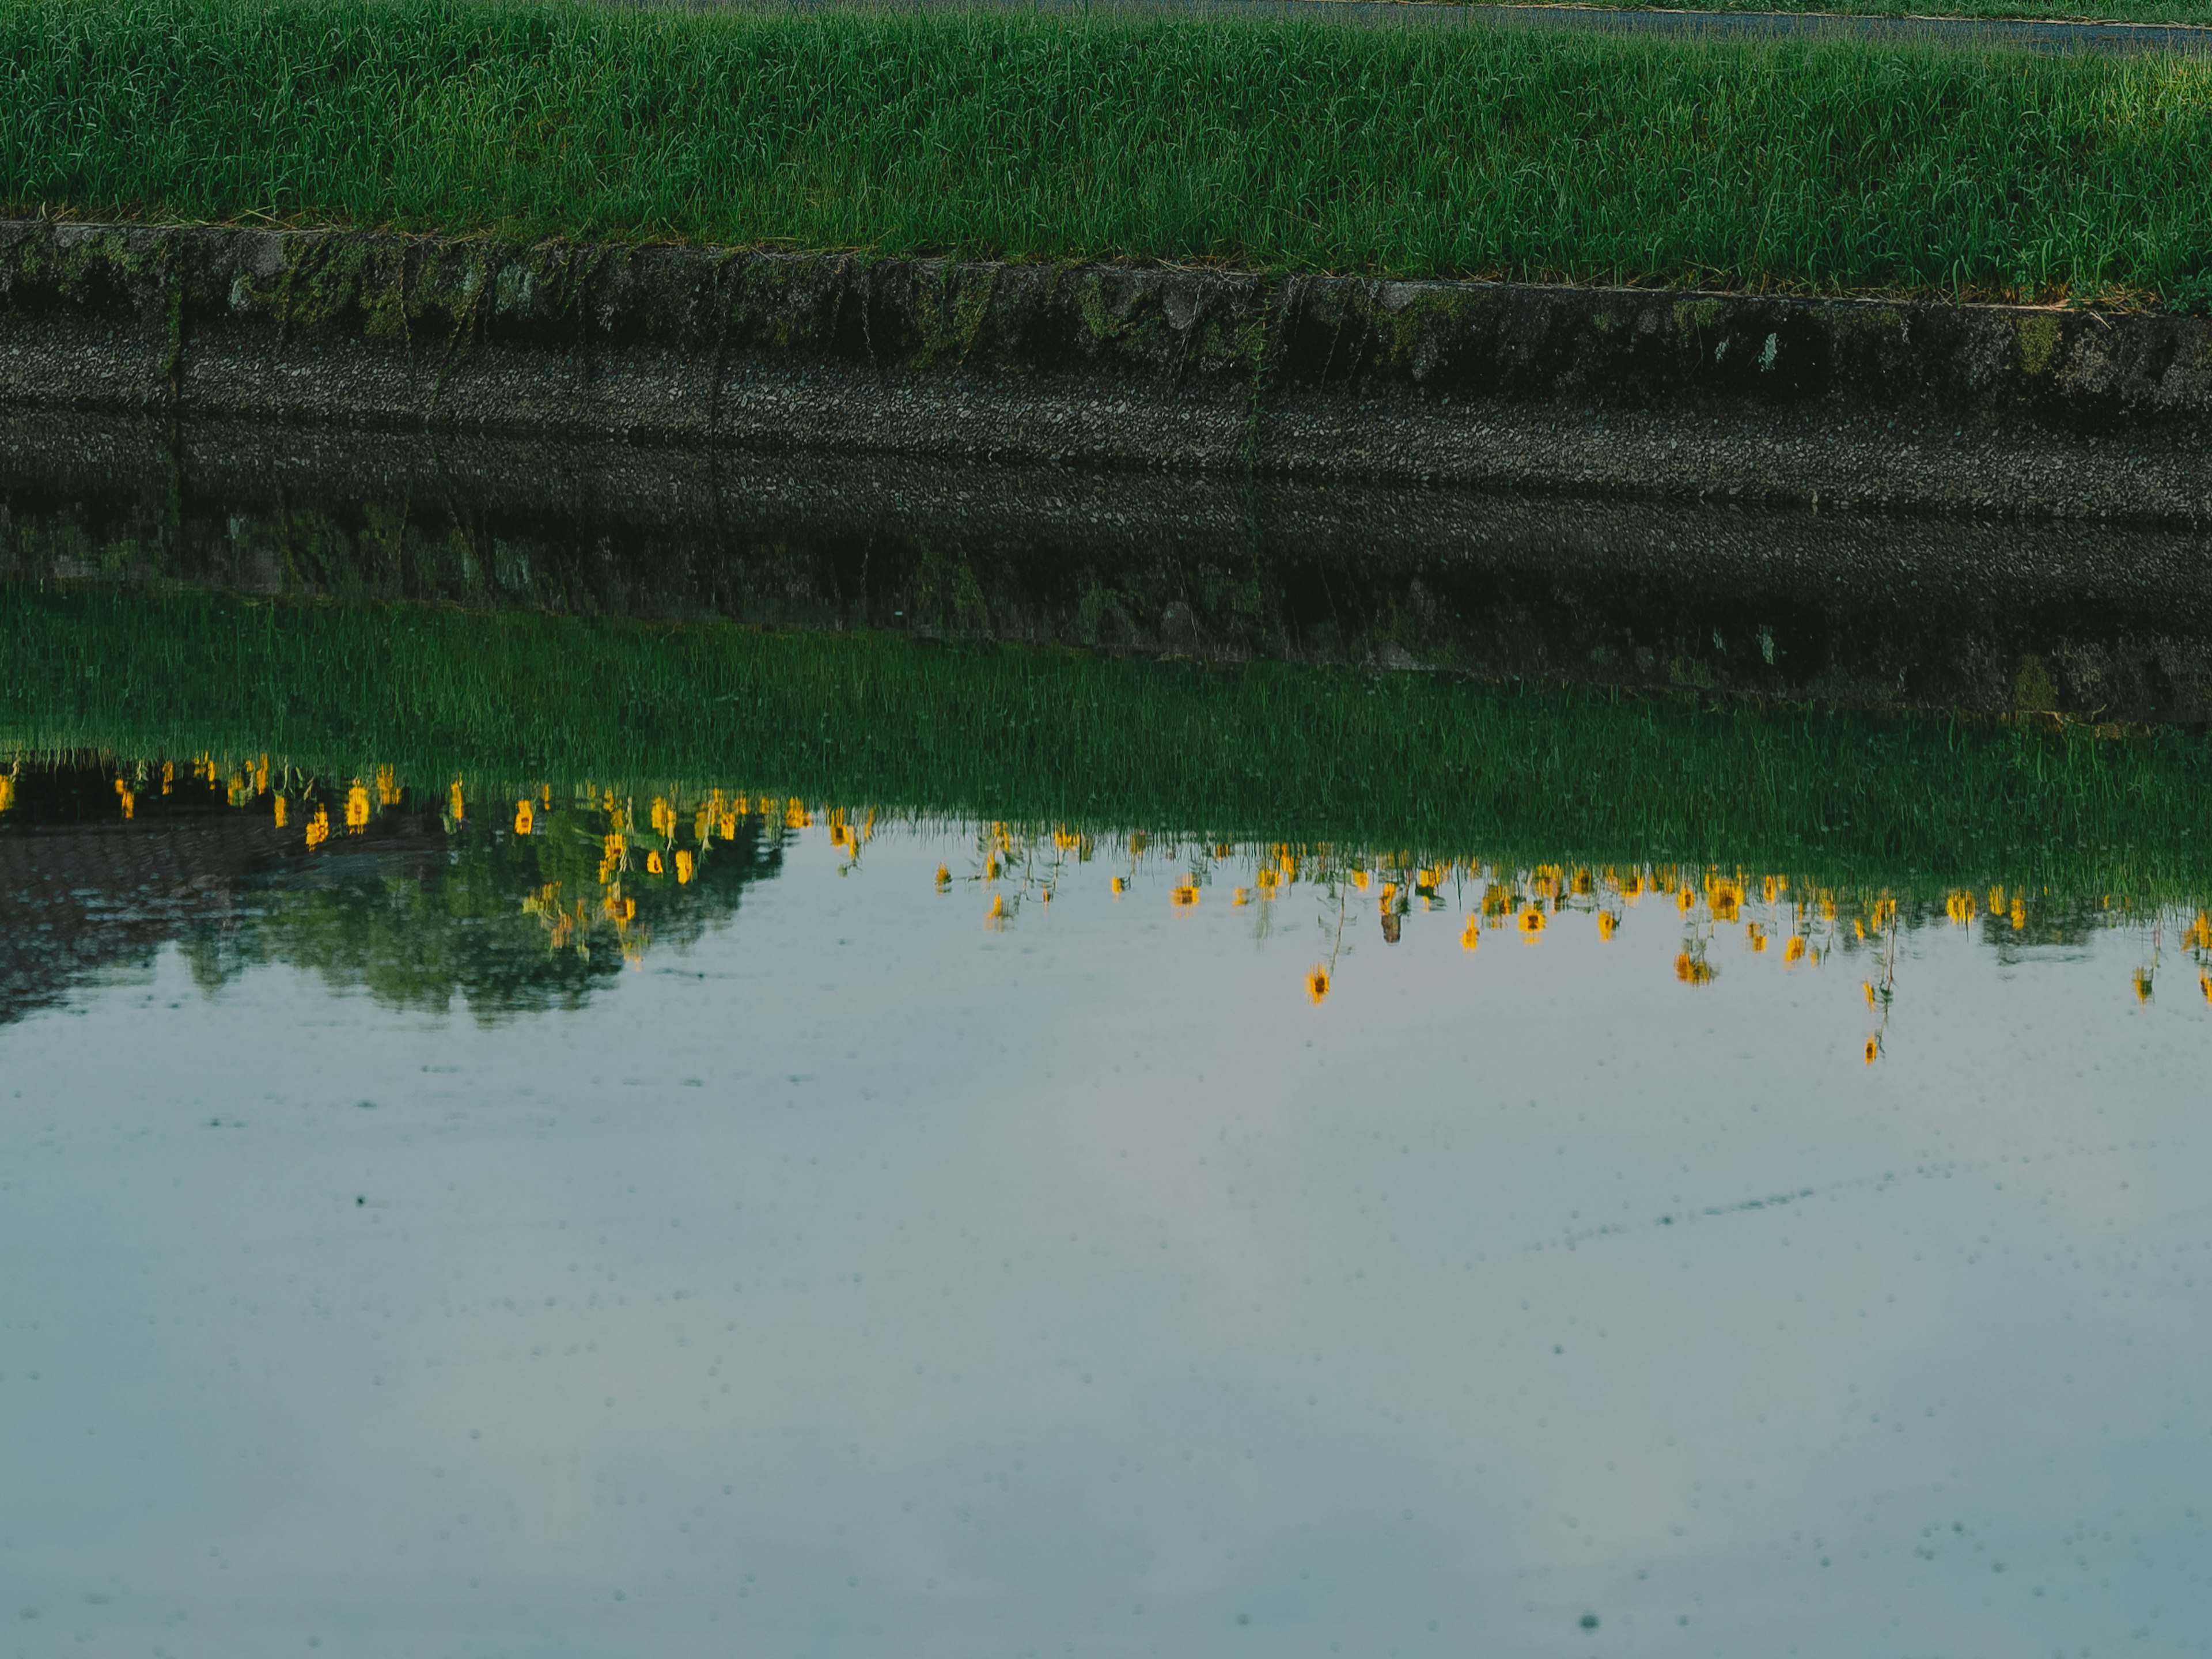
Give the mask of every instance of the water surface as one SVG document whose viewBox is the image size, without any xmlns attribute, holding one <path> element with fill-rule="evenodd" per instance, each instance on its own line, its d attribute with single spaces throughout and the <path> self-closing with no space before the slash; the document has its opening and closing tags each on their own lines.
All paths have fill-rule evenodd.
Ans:
<svg viewBox="0 0 2212 1659">
<path fill-rule="evenodd" d="M 2197 821 L 2212 605 L 2194 538 L 1263 486 L 611 452 L 575 455 L 107 424 L 10 435 L 0 487 L 12 654 L 0 680 L 0 1654 L 606 1656 L 2061 1656 L 2202 1651 L 2209 1638 L 2212 880 Z"/>
</svg>

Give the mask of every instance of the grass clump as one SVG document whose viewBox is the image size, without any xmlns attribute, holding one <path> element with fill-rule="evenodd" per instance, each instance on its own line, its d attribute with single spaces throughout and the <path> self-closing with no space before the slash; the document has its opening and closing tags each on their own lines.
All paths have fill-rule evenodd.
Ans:
<svg viewBox="0 0 2212 1659">
<path fill-rule="evenodd" d="M 2212 60 L 2062 56 L 1844 43 L 1719 44 L 1509 30 L 1346 27 L 1321 21 L 1006 13 L 652 12 L 492 0 L 0 0 L 0 192 L 10 210 L 210 220 L 250 217 L 534 237 L 660 239 L 1033 259 L 1118 258 L 1389 274 L 2027 297 L 2155 296 L 2190 302 L 2212 292 Z"/>
</svg>

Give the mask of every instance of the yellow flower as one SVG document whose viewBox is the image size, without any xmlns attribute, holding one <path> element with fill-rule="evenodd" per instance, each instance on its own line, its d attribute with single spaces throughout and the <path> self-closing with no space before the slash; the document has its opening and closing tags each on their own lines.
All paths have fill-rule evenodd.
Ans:
<svg viewBox="0 0 2212 1659">
<path fill-rule="evenodd" d="M 1715 972 L 1709 963 L 1684 951 L 1678 954 L 1674 966 L 1677 981 L 1694 986 L 1700 986 L 1711 982 Z"/>
<path fill-rule="evenodd" d="M 2212 1005 L 2212 973 L 2200 973 L 2200 989 L 2207 1003 Z"/>
<path fill-rule="evenodd" d="M 1863 981 L 1863 991 L 1867 1005 L 1870 1007 L 1875 1006 L 1876 994 L 1874 985 L 1869 981 Z"/>
<path fill-rule="evenodd" d="M 1547 920 L 1542 909 L 1532 905 L 1520 912 L 1517 927 L 1526 941 L 1533 943 L 1547 927 Z"/>
<path fill-rule="evenodd" d="M 1609 940 L 1613 938 L 1617 924 L 1616 920 L 1613 915 L 1601 910 L 1598 915 L 1598 930 L 1601 940 Z"/>
<path fill-rule="evenodd" d="M 949 869 L 941 863 L 936 872 L 935 884 L 938 890 L 944 890 L 949 888 L 951 878 Z"/>
<path fill-rule="evenodd" d="M 1122 894 L 1126 890 L 1125 878 L 1116 876 L 1111 878 L 1111 891 L 1117 896 Z"/>
<path fill-rule="evenodd" d="M 307 847 L 313 848 L 326 840 L 330 833 L 330 823 L 326 807 L 319 805 L 306 827 L 305 835 Z"/>
<path fill-rule="evenodd" d="M 1875 1063 L 1881 1053 L 1880 1037 L 1870 1035 L 1866 1040 L 1863 1053 L 1864 1064 L 1870 1066 Z"/>
<path fill-rule="evenodd" d="M 658 875 L 664 873 L 664 866 L 660 852 L 657 848 L 648 852 L 647 866 L 649 873 Z"/>
<path fill-rule="evenodd" d="M 1363 870 L 1355 870 L 1351 874 L 1351 879 L 1353 885 L 1361 890 L 1365 890 L 1370 883 L 1368 872 Z"/>
<path fill-rule="evenodd" d="M 463 821 L 465 815 L 465 804 L 462 781 L 456 778 L 449 787 L 449 815 L 457 823 Z"/>
<path fill-rule="evenodd" d="M 1232 904 L 1236 906 L 1244 906 L 1249 902 L 1249 894 L 1246 888 L 1239 886 L 1233 890 Z"/>
<path fill-rule="evenodd" d="M 278 793 L 274 797 L 274 826 L 280 829 L 286 827 L 288 817 L 288 801 L 285 794 Z"/>
<path fill-rule="evenodd" d="M 2027 917 L 2023 898 L 2015 893 L 2009 912 L 2009 921 L 2014 931 L 2025 929 Z"/>
<path fill-rule="evenodd" d="M 678 849 L 674 855 L 675 870 L 679 884 L 687 884 L 692 878 L 695 867 L 694 856 L 689 850 Z"/>
<path fill-rule="evenodd" d="M 517 836 L 528 836 L 532 833 L 534 823 L 534 811 L 532 804 L 526 797 L 517 800 L 514 821 L 514 831 Z"/>
<path fill-rule="evenodd" d="M 367 826 L 370 815 L 370 806 L 367 791 L 357 780 L 349 789 L 345 807 L 345 822 L 349 833 L 358 834 Z"/>
<path fill-rule="evenodd" d="M 1784 947 L 1784 957 L 1786 964 L 1793 964 L 1802 959 L 1807 952 L 1806 939 L 1801 935 L 1793 935 Z"/>
<path fill-rule="evenodd" d="M 1765 930 L 1755 924 L 1747 924 L 1747 937 L 1754 952 L 1762 953 L 1767 949 L 1768 939 Z"/>
<path fill-rule="evenodd" d="M 388 765 L 378 767 L 375 773 L 375 781 L 380 804 L 387 806 L 399 804 L 401 793 L 397 782 L 394 769 Z M 265 789 L 266 762 L 264 757 L 260 771 L 261 781 L 260 787 Z"/>
<path fill-rule="evenodd" d="M 1461 941 L 1463 949 L 1472 952 L 1479 948 L 1480 927 L 1479 916 L 1470 915 L 1462 931 Z"/>
<path fill-rule="evenodd" d="M 1316 1006 L 1322 1003 L 1329 993 L 1331 983 L 1329 973 L 1325 966 L 1317 963 L 1309 972 L 1305 979 L 1305 987 L 1310 1000 Z"/>
<path fill-rule="evenodd" d="M 725 812 L 720 817 L 717 826 L 718 832 L 723 840 L 729 841 L 735 839 L 738 821 L 736 812 Z"/>
<path fill-rule="evenodd" d="M 1199 901 L 1200 890 L 1195 884 L 1188 881 L 1183 881 L 1170 890 L 1170 902 L 1177 908 L 1186 908 L 1195 906 Z"/>
<path fill-rule="evenodd" d="M 2153 988 L 2152 975 L 2148 969 L 2140 967 L 2134 971 L 2132 982 L 2135 994 L 2139 1002 L 2147 1002 L 2151 999 Z"/>
<path fill-rule="evenodd" d="M 650 822 L 655 831 L 665 836 L 673 835 L 677 817 L 673 807 L 665 798 L 655 796 L 650 811 Z"/>
</svg>

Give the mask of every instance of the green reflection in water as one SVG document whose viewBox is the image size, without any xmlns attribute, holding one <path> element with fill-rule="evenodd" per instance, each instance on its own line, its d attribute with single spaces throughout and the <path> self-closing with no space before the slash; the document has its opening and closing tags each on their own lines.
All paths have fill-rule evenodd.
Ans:
<svg viewBox="0 0 2212 1659">
<path fill-rule="evenodd" d="M 961 818 L 1384 848 L 1521 863 L 1665 861 L 1798 872 L 1814 885 L 1922 891 L 1996 884 L 2147 901 L 2188 896 L 2208 885 L 2199 823 L 2212 758 L 2201 734 L 1842 710 L 1748 700 L 1488 685 L 1443 675 L 1131 660 L 1006 645 L 948 646 L 878 635 L 786 635 L 714 623 L 677 625 L 417 607 L 294 604 L 52 586 L 17 589 L 0 621 L 0 733 L 18 755 L 92 750 L 124 757 L 215 755 L 233 768 L 266 755 L 307 779 L 337 821 L 349 781 L 391 767 L 417 788 L 460 781 L 467 796 L 583 785 L 650 798 L 684 779 L 744 781 L 753 791 Z"/>
</svg>

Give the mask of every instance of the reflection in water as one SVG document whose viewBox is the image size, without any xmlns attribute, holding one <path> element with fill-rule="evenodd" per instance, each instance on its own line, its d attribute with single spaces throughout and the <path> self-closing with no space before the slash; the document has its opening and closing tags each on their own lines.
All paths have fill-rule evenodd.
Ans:
<svg viewBox="0 0 2212 1659">
<path fill-rule="evenodd" d="M 1729 949 L 1746 968 L 1814 970 L 1838 957 L 1862 978 L 1872 1023 L 1863 1056 L 1878 1060 L 1895 997 L 1899 936 L 1929 927 L 1972 929 L 2008 963 L 2035 947 L 2080 946 L 2094 930 L 2124 929 L 2141 942 L 2128 983 L 2148 1001 L 2164 972 L 2184 968 L 2212 1004 L 2212 916 L 2192 904 L 2005 885 L 1897 890 L 1824 882 L 1819 874 L 1654 862 L 1598 866 L 1288 842 L 1252 843 L 991 821 L 964 827 L 742 789 L 669 784 L 659 793 L 534 781 L 471 804 L 464 780 L 417 791 L 389 766 L 330 783 L 262 756 L 228 761 L 204 752 L 191 758 L 42 767 L 19 763 L 0 784 L 0 826 L 37 837 L 0 842 L 15 884 L 0 900 L 17 915 L 9 1009 L 47 1002 L 73 960 L 54 935 L 58 887 L 68 886 L 74 959 L 81 967 L 176 934 L 187 937 L 196 980 L 211 988 L 267 961 L 313 968 L 334 986 L 360 985 L 391 1006 L 443 1012 L 456 994 L 480 1019 L 577 1002 L 621 963 L 642 967 L 656 941 L 681 951 L 734 915 L 742 885 L 775 875 L 786 847 L 817 830 L 845 872 L 858 868 L 879 830 L 969 840 L 962 867 L 941 861 L 930 884 L 939 895 L 972 894 L 986 930 L 1006 933 L 1075 882 L 1103 883 L 1117 903 L 1164 899 L 1170 913 L 1220 902 L 1245 914 L 1255 941 L 1279 932 L 1278 906 L 1312 908 L 1327 951 L 1303 974 L 1304 995 L 1320 1005 L 1338 984 L 1345 939 L 1371 921 L 1383 945 L 1400 945 L 1411 924 L 1446 927 L 1470 953 L 1490 935 L 1535 947 L 1565 925 L 1585 926 L 1610 943 L 1648 903 L 1676 943 L 1672 977 L 1690 988 L 1712 984 Z M 174 865 L 165 888 L 143 878 L 149 846 Z M 89 878 L 112 890 L 88 906 Z"/>
<path fill-rule="evenodd" d="M 379 1659 L 395 1654 L 1367 1659 L 2203 1651 L 2212 1463 L 2212 1149 L 2202 1118 L 2212 1016 L 2202 735 L 2212 695 L 2212 592 L 2192 538 L 1037 473 L 64 422 L 0 424 L 0 573 L 9 579 L 0 750 L 0 1651 Z M 1436 665 L 1601 688 L 1539 693 L 1411 672 Z"/>
<path fill-rule="evenodd" d="M 113 766 L 21 771 L 0 836 L 12 884 L 52 852 L 91 927 L 159 925 L 0 1033 L 0 1251 L 28 1267 L 0 1288 L 0 1487 L 16 1496 L 0 1559 L 15 1650 L 313 1654 L 1018 1655 L 1707 1655 L 2191 1650 L 2204 1626 L 2203 1494 L 2212 1479 L 2203 1085 L 2212 1010 L 2128 985 L 2181 920 L 2029 892 L 1832 893 L 1797 873 L 1541 865 L 913 821 L 750 796 L 735 834 L 696 816 L 715 791 L 465 792 L 454 827 L 447 778 L 346 822 L 342 778 L 319 844 L 184 762 L 121 817 Z M 437 1017 L 452 989 L 486 1018 Z M 10 908 L 10 942 L 51 912 Z"/>
<path fill-rule="evenodd" d="M 2201 535 L 2063 524 L 1970 523 L 1231 479 L 1188 479 L 868 458 L 755 456 L 462 437 L 361 441 L 284 428 L 0 413 L 0 575 L 216 589 L 299 599 L 397 601 L 672 620 L 717 617 L 772 628 L 1046 641 L 1204 660 L 1261 659 L 1459 670 L 1502 678 L 1826 698 L 1873 706 L 2060 712 L 2097 721 L 2203 721 L 2212 717 L 2212 579 Z"/>
</svg>

